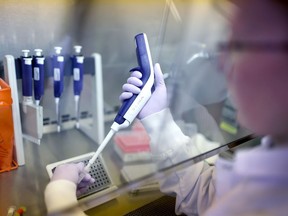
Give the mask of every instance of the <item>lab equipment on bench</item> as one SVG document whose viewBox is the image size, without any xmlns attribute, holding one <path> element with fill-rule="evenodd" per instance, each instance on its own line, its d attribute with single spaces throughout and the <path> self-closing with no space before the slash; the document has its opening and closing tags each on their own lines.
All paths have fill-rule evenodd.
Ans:
<svg viewBox="0 0 288 216">
<path fill-rule="evenodd" d="M 12 107 L 13 115 L 15 147 L 17 162 L 20 166 L 25 164 L 25 160 L 23 142 L 23 138 L 34 143 L 40 144 L 43 133 L 47 134 L 57 131 L 54 108 L 55 108 L 54 99 L 54 90 L 53 86 L 54 80 L 54 68 L 53 55 L 44 58 L 42 51 L 40 57 L 40 49 L 36 49 L 32 60 L 32 64 L 24 65 L 29 68 L 30 76 L 23 78 L 30 78 L 29 91 L 27 95 L 26 85 L 23 91 L 25 96 L 25 105 L 23 110 L 22 84 L 22 63 L 25 64 L 24 59 L 28 58 L 30 64 L 31 58 L 27 49 L 22 57 L 16 58 L 11 55 L 5 55 L 4 60 L 4 79 L 11 87 L 11 93 L 13 101 Z M 102 68 L 102 62 L 101 55 L 97 53 L 93 53 L 92 55 L 84 58 L 83 67 L 87 70 L 83 71 L 83 80 L 89 87 L 83 89 L 81 99 L 83 103 L 80 114 L 81 122 L 81 127 L 79 130 L 98 144 L 104 139 L 104 124 L 106 120 L 104 114 L 103 91 Z M 45 87 L 41 82 L 41 87 L 45 88 L 45 98 L 42 90 L 41 99 L 41 105 L 35 105 L 33 97 L 33 67 L 38 66 L 34 64 L 36 59 L 42 58 L 44 61 L 44 71 Z M 62 97 L 64 104 L 71 104 L 73 97 L 73 82 L 71 82 L 72 77 L 72 62 L 70 58 L 64 58 L 64 65 L 65 84 L 67 84 L 67 90 Z M 63 120 L 61 128 L 66 130 L 73 129 L 75 125 L 74 110 L 74 106 L 61 106 L 61 117 Z M 34 74 L 34 93 L 35 99 L 40 97 L 39 86 L 35 91 L 35 84 L 38 74 Z M 39 72 L 40 81 L 42 81 L 41 77 L 42 71 L 40 67 Z"/>
<path fill-rule="evenodd" d="M 23 54 L 23 56 L 21 56 L 21 60 L 22 78 L 22 87 L 23 105 L 23 109 L 25 109 L 25 105 L 28 104 L 33 104 L 32 93 L 32 57 L 28 55 L 30 51 L 28 50 L 22 50 Z"/>
<path fill-rule="evenodd" d="M 92 165 L 90 170 L 90 174 L 95 180 L 95 182 L 89 186 L 88 190 L 84 193 L 76 197 L 79 201 L 79 203 L 83 210 L 87 210 L 88 209 L 96 206 L 110 200 L 116 198 L 116 196 L 110 196 L 108 200 L 103 199 L 97 200 L 96 199 L 109 192 L 116 190 L 118 188 L 114 184 L 107 170 L 106 165 L 102 159 L 102 157 L 98 157 L 94 164 Z M 54 163 L 47 165 L 46 169 L 50 178 L 52 178 L 54 170 L 58 166 L 62 164 L 71 163 L 77 163 L 82 162 L 86 165 L 91 157 L 93 156 L 94 152 L 89 153 L 78 156 Z"/>
<path fill-rule="evenodd" d="M 131 130 L 125 130 L 117 133 L 114 137 L 114 149 L 120 158 L 124 163 L 136 163 L 151 162 L 152 158 L 152 155 L 150 147 L 150 140 L 149 136 L 144 127 L 140 121 L 140 120 L 137 121 L 135 120 L 131 128 Z"/>
<path fill-rule="evenodd" d="M 61 54 L 62 47 L 54 47 L 55 51 L 55 55 L 53 57 L 53 67 L 54 87 L 54 93 L 56 110 L 57 122 L 57 132 L 60 132 L 61 130 L 61 123 L 60 104 L 60 98 L 62 94 L 64 87 L 64 56 L 62 55 Z"/>
<path fill-rule="evenodd" d="M 45 166 L 50 177 L 52 177 L 53 171 L 58 165 L 65 163 L 76 163 L 81 161 L 85 163 L 85 170 L 89 172 L 96 180 L 96 184 L 100 182 L 105 186 L 109 186 L 105 189 L 98 186 L 92 185 L 88 190 L 87 194 L 82 196 L 88 196 L 86 201 L 86 197 L 80 198 L 79 196 L 79 203 L 85 203 L 86 206 L 82 209 L 88 209 L 87 205 L 94 206 L 98 205 L 104 202 L 114 198 L 110 196 L 102 196 L 108 192 L 109 192 L 118 188 L 109 182 L 111 181 L 101 157 L 100 154 L 114 134 L 119 130 L 128 127 L 133 121 L 151 96 L 151 92 L 154 81 L 154 71 L 147 36 L 143 33 L 142 33 L 135 36 L 136 48 L 136 53 L 139 67 L 136 68 L 142 73 L 142 79 L 143 85 L 139 95 L 134 95 L 128 100 L 124 101 L 117 114 L 111 127 L 111 130 L 99 146 L 96 152 L 94 152 L 51 164 Z M 80 173 L 79 182 L 83 179 L 84 175 Z M 85 127 L 84 127 L 79 129 L 85 131 Z M 93 55 L 96 60 L 98 55 Z M 101 196 L 100 200 L 96 198 Z M 89 201 L 94 204 L 90 205 Z M 100 166 L 102 162 L 103 166 Z"/>
<path fill-rule="evenodd" d="M 5 81 L 0 78 L 0 114 L 1 112 L 0 119 L 0 173 L 2 172 L 9 171 L 18 167 L 17 163 L 14 160 L 15 155 L 13 155 L 14 153 L 14 130 L 13 126 L 12 105 L 11 89 L 10 87 Z"/>
<path fill-rule="evenodd" d="M 81 95 L 78 108 L 79 118 L 79 130 L 96 142 L 99 143 L 104 139 L 104 124 L 106 119 L 104 117 L 104 107 L 102 71 L 102 62 L 101 55 L 97 53 L 94 53 L 90 56 L 84 56 L 80 53 L 77 57 L 83 60 L 83 66 L 81 72 L 84 75 L 81 75 L 83 84 L 77 83 L 77 88 L 74 84 L 73 63 L 73 58 L 75 54 L 65 54 L 61 50 L 64 62 L 60 63 L 63 67 L 63 88 L 62 93 L 58 93 L 60 91 L 54 91 L 55 88 L 60 89 L 60 81 L 55 83 L 54 72 L 59 73 L 59 67 L 55 67 L 56 55 L 47 56 L 45 59 L 44 69 L 45 67 L 45 96 L 41 101 L 41 103 L 44 108 L 44 115 L 43 120 L 44 124 L 43 128 L 44 134 L 56 132 L 59 128 L 58 122 L 61 123 L 60 127 L 61 131 L 74 129 L 76 124 L 75 107 L 74 105 L 75 101 L 74 86 L 77 91 L 77 97 Z M 57 115 L 55 115 L 55 98 L 59 103 L 59 111 Z M 79 65 L 78 64 L 75 76 L 80 78 L 80 74 L 78 74 Z M 61 98 L 56 99 L 55 95 L 59 96 L 61 94 Z M 59 74 L 55 74 L 57 77 Z M 54 83 L 58 85 L 53 85 Z"/>
<path fill-rule="evenodd" d="M 43 110 L 42 106 L 37 106 L 33 103 L 32 90 L 33 86 L 32 71 L 32 58 L 29 54 L 29 50 L 22 50 L 23 54 L 20 58 L 20 62 L 22 75 L 22 106 L 20 106 L 21 124 L 22 125 L 23 137 L 32 142 L 38 144 L 40 144 L 43 133 Z"/>
<path fill-rule="evenodd" d="M 42 49 L 35 49 L 35 54 L 33 57 L 33 62 L 32 60 L 33 65 L 33 69 L 34 87 L 34 96 L 36 105 L 40 105 L 40 102 L 41 98 L 44 94 L 44 62 L 45 58 L 42 54 Z"/>
<path fill-rule="evenodd" d="M 72 58 L 72 62 L 73 78 L 73 84 L 75 107 L 75 108 L 76 128 L 79 129 L 80 125 L 79 123 L 80 115 L 79 103 L 80 97 L 83 87 L 83 73 L 84 57 L 81 53 L 82 46 L 77 46 L 79 45 L 75 46 L 74 47 L 75 53 Z"/>
<path fill-rule="evenodd" d="M 92 165 L 95 162 L 99 155 L 113 136 L 119 129 L 127 128 L 133 121 L 141 110 L 145 105 L 151 96 L 152 92 L 151 93 L 154 82 L 154 72 L 150 50 L 147 37 L 145 33 L 141 33 L 135 36 L 136 47 L 136 51 L 138 66 L 135 70 L 139 70 L 142 74 L 141 80 L 143 83 L 140 93 L 137 95 L 133 95 L 131 98 L 124 101 L 117 114 L 111 127 L 111 129 L 108 134 L 100 145 L 95 153 L 88 163 L 85 167 L 85 171 L 89 172 Z"/>
</svg>

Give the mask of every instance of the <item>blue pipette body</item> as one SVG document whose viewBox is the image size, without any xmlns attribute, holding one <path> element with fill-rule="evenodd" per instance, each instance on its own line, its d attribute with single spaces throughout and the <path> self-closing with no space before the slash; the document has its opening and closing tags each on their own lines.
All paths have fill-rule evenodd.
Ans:
<svg viewBox="0 0 288 216">
<path fill-rule="evenodd" d="M 141 92 L 137 95 L 135 94 L 130 98 L 124 101 L 118 112 L 116 118 L 115 116 L 114 122 L 120 125 L 124 123 L 126 119 L 130 124 L 135 118 L 149 99 L 151 94 L 152 87 L 154 83 L 154 72 L 150 50 L 147 37 L 145 33 L 141 33 L 135 36 L 136 48 L 136 54 L 138 63 L 138 67 L 131 70 L 137 70 L 141 72 L 142 76 L 141 80 L 143 84 L 141 88 Z"/>
<path fill-rule="evenodd" d="M 41 98 L 44 94 L 44 61 L 45 59 L 43 55 L 40 53 L 43 51 L 39 49 L 35 49 L 36 54 L 35 55 L 33 58 L 33 69 L 34 87 L 34 96 L 36 103 L 36 105 L 39 105 Z"/>
<path fill-rule="evenodd" d="M 53 56 L 53 67 L 54 87 L 54 93 L 56 109 L 57 121 L 57 131 L 60 132 L 61 130 L 61 123 L 60 106 L 60 98 L 62 94 L 64 87 L 64 57 L 61 53 L 62 48 L 60 47 L 55 47 L 56 54 L 54 55 Z"/>
<path fill-rule="evenodd" d="M 84 56 L 80 53 L 81 49 L 81 46 L 74 46 L 76 54 L 72 56 L 72 60 L 73 78 L 73 83 L 74 95 L 76 95 L 80 96 L 81 92 L 83 88 L 83 79 L 84 61 Z"/>
<path fill-rule="evenodd" d="M 54 84 L 54 97 L 56 98 L 60 98 L 62 94 L 64 87 L 64 56 L 60 55 L 62 47 L 55 47 L 56 53 L 57 54 L 53 55 L 53 66 Z"/>
<path fill-rule="evenodd" d="M 21 61 L 22 79 L 22 94 L 24 98 L 29 98 L 29 99 L 32 103 L 32 57 L 28 55 L 29 51 L 30 50 L 22 50 L 23 54 L 23 56 L 21 56 Z"/>
</svg>

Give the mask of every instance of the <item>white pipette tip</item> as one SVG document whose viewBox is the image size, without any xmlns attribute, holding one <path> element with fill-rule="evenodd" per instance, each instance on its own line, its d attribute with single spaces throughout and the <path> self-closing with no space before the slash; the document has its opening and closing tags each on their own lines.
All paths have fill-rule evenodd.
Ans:
<svg viewBox="0 0 288 216">
<path fill-rule="evenodd" d="M 77 184 L 78 184 L 82 181 L 86 174 L 85 172 L 82 172 L 79 174 L 79 178 Z M 88 171 L 87 171 L 88 173 L 90 172 Z"/>
<path fill-rule="evenodd" d="M 76 128 L 79 129 L 80 128 L 79 119 L 79 102 L 80 96 L 79 95 L 75 95 L 74 97 L 75 105 L 75 110 L 76 124 Z"/>
<path fill-rule="evenodd" d="M 61 126 L 59 125 L 57 125 L 57 131 L 58 133 L 61 132 Z"/>
<path fill-rule="evenodd" d="M 79 129 L 80 128 L 80 124 L 78 120 L 76 123 L 76 128 Z"/>
<path fill-rule="evenodd" d="M 60 98 L 59 97 L 55 97 L 55 104 L 58 105 L 59 104 Z"/>
<path fill-rule="evenodd" d="M 59 104 L 60 98 L 56 97 L 55 100 L 56 108 L 57 122 L 57 132 L 60 132 L 61 130 L 60 120 L 59 113 Z"/>
<path fill-rule="evenodd" d="M 85 166 L 85 170 L 88 171 L 90 170 L 91 165 L 95 162 L 102 151 L 105 147 L 116 132 L 115 130 L 111 129 L 102 142 L 99 146 L 97 150 L 89 161 L 87 165 Z"/>
<path fill-rule="evenodd" d="M 79 95 L 78 95 L 74 95 L 74 100 L 76 105 L 79 101 L 80 97 Z"/>
</svg>

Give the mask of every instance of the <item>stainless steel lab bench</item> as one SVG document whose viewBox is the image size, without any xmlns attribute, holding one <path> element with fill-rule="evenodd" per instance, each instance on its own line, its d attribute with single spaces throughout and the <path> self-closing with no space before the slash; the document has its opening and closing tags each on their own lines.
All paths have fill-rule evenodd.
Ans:
<svg viewBox="0 0 288 216">
<path fill-rule="evenodd" d="M 24 205 L 27 209 L 27 215 L 46 215 L 46 211 L 43 194 L 45 187 L 49 181 L 49 177 L 46 171 L 46 165 L 52 163 L 94 151 L 96 150 L 98 145 L 81 132 L 75 129 L 59 132 L 57 133 L 45 134 L 42 139 L 40 146 L 26 141 L 24 141 L 25 161 L 25 165 L 18 167 L 18 169 L 0 174 L 0 192 L 1 196 L 0 207 L 0 215 L 6 215 L 8 207 L 13 205 L 19 207 Z M 113 157 L 113 160 L 120 160 L 116 162 L 110 160 L 105 160 L 106 164 L 109 168 L 109 172 L 115 183 L 119 184 L 120 179 L 119 168 L 114 167 L 122 162 L 118 157 Z M 111 153 L 112 146 L 108 144 L 107 148 L 103 153 L 103 157 L 111 158 L 107 155 Z"/>
<path fill-rule="evenodd" d="M 9 206 L 25 206 L 27 209 L 27 215 L 46 215 L 46 210 L 43 193 L 46 186 L 49 181 L 49 177 L 46 170 L 46 165 L 59 161 L 94 151 L 97 149 L 98 145 L 79 130 L 73 129 L 57 133 L 57 132 L 44 135 L 40 146 L 26 141 L 24 142 L 25 158 L 26 163 L 24 166 L 20 166 L 18 169 L 0 174 L 0 192 L 1 196 L 0 205 L 0 215 L 6 216 Z M 124 194 L 120 197 L 88 211 L 89 215 L 103 215 L 107 214 L 107 208 L 112 211 L 121 215 L 156 199 L 164 195 L 159 192 L 158 190 L 132 197 L 128 194 Z M 116 185 L 121 185 L 120 171 L 122 163 L 121 159 L 115 154 L 112 143 L 114 141 L 110 141 L 103 152 L 102 155 L 111 177 Z M 106 126 L 106 129 L 112 124 L 108 122 Z"/>
</svg>

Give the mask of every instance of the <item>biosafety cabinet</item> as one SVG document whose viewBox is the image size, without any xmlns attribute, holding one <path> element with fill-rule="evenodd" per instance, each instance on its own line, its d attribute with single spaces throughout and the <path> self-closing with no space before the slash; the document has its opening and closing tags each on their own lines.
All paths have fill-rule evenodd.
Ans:
<svg viewBox="0 0 288 216">
<path fill-rule="evenodd" d="M 196 139 L 193 143 L 203 147 L 199 153 L 172 164 L 166 164 L 153 154 L 150 137 L 140 120 L 136 118 L 128 127 L 121 129 L 112 137 L 97 159 L 91 166 L 90 173 L 96 180 L 85 193 L 78 195 L 79 206 L 89 215 L 121 215 L 139 213 L 140 207 L 153 202 L 161 206 L 159 215 L 173 212 L 174 198 L 162 207 L 160 200 L 168 197 L 160 192 L 158 181 L 175 171 L 205 160 L 212 165 L 219 154 L 232 158 L 231 149 L 254 138 L 249 131 L 239 126 L 236 117 L 237 109 L 231 101 L 225 85 L 225 80 L 218 64 L 218 42 L 225 42 L 229 34 L 228 27 L 229 15 L 232 9 L 229 4 L 221 1 L 145 0 L 108 0 L 14 1 L 0 1 L 0 42 L 1 64 L 0 76 L 7 85 L 0 87 L 1 98 L 4 91 L 11 96 L 13 103 L 7 107 L 11 108 L 10 128 L 11 138 L 0 142 L 0 189 L 0 215 L 13 215 L 12 212 L 25 211 L 24 215 L 47 215 L 44 199 L 44 190 L 58 164 L 82 162 L 87 164 L 109 131 L 122 104 L 119 98 L 123 87 L 130 75 L 130 69 L 137 68 L 141 71 L 137 59 L 135 36 L 144 33 L 147 37 L 153 64 L 160 63 L 167 89 L 167 105 L 177 125 L 185 135 L 191 138 L 200 135 L 215 144 L 206 146 Z M 156 146 L 161 146 L 161 134 L 165 127 L 166 117 L 158 121 L 159 130 L 153 132 L 160 135 Z M 1 124 L 2 138 L 6 133 L 4 119 Z M 0 115 L 4 116 L 4 102 L 1 100 Z M 3 158 L 10 158 L 11 162 L 3 166 Z M 12 143 L 7 150 L 9 139 Z M 140 211 L 148 212 L 142 207 Z"/>
</svg>

